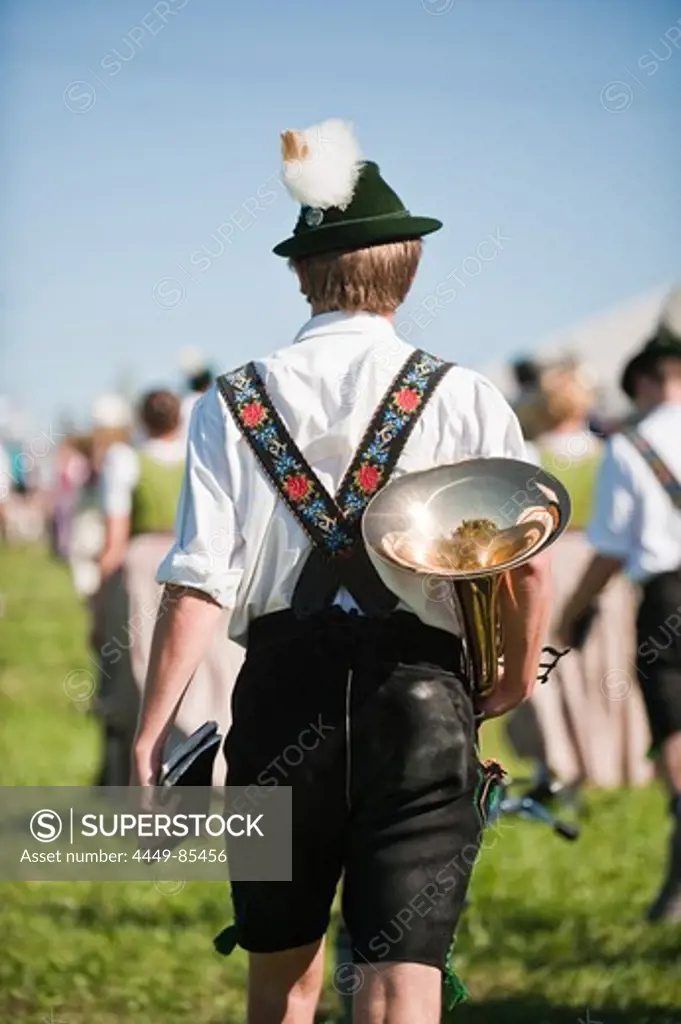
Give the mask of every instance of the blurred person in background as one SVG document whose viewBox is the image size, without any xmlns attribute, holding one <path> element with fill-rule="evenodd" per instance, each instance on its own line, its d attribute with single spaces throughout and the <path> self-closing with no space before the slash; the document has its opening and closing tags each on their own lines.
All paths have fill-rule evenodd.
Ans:
<svg viewBox="0 0 681 1024">
<path fill-rule="evenodd" d="M 74 448 L 85 460 L 77 472 L 82 472 L 82 478 L 74 491 L 71 505 L 68 493 L 63 493 L 60 499 L 67 506 L 61 510 L 66 520 L 61 528 L 66 532 L 64 555 L 68 563 L 74 588 L 81 598 L 91 601 L 99 586 L 99 575 L 98 560 L 104 541 L 104 528 L 98 493 L 98 482 L 93 463 L 93 435 L 80 435 L 74 442 Z"/>
<path fill-rule="evenodd" d="M 154 390 L 144 396 L 139 411 L 140 424 L 146 438 L 136 450 L 129 444 L 117 443 L 109 448 L 103 461 L 101 476 L 101 499 L 105 522 L 105 543 L 99 560 L 101 587 L 95 603 L 94 642 L 100 653 L 101 681 L 98 709 L 104 725 L 105 747 L 100 784 L 127 785 L 131 751 L 153 631 L 162 591 L 155 581 L 156 569 L 172 544 L 175 514 L 182 487 L 185 450 L 179 397 L 167 390 Z M 232 685 L 241 663 L 241 652 L 227 640 L 228 611 L 217 626 L 212 646 L 196 674 L 178 714 L 174 739 L 183 738 L 208 720 L 216 719 L 224 730 L 229 725 L 229 707 Z"/>
<path fill-rule="evenodd" d="M 102 395 L 93 405 L 92 414 L 93 429 L 90 434 L 79 438 L 77 444 L 78 451 L 86 459 L 88 471 L 78 489 L 70 522 L 67 557 L 75 590 L 82 597 L 92 602 L 99 589 L 100 583 L 99 558 L 106 539 L 99 490 L 100 475 L 107 450 L 113 445 L 130 442 L 131 414 L 128 403 L 117 394 Z"/>
<path fill-rule="evenodd" d="M 0 540 L 6 540 L 6 510 L 10 495 L 12 483 L 12 463 L 8 450 L 0 437 Z"/>
<path fill-rule="evenodd" d="M 184 441 L 186 441 L 192 412 L 194 407 L 203 395 L 208 391 L 214 380 L 214 375 L 198 350 L 190 349 L 182 352 L 180 361 L 185 374 L 185 384 L 187 393 L 182 400 L 181 407 L 181 421 Z"/>
<path fill-rule="evenodd" d="M 651 345 L 655 342 L 655 338 L 651 338 L 647 344 L 630 359 L 623 369 L 620 380 L 620 387 L 633 406 L 633 412 L 624 425 L 635 423 L 649 413 L 659 401 L 660 395 L 660 386 L 656 366 L 656 358 L 651 352 Z"/>
<path fill-rule="evenodd" d="M 42 433 L 32 433 L 23 416 L 19 413 L 13 417 L 4 402 L 0 408 L 0 429 L 2 433 L 0 461 L 0 534 L 7 543 L 17 544 L 39 541 L 45 536 L 49 506 L 49 489 L 46 485 L 48 455 L 50 450 L 50 440 Z"/>
<path fill-rule="evenodd" d="M 540 368 L 534 359 L 526 357 L 521 357 L 512 362 L 511 368 L 515 381 L 518 392 L 517 400 L 521 398 L 526 394 L 534 394 L 539 386 L 540 374 Z"/>
<path fill-rule="evenodd" d="M 535 412 L 536 408 L 536 397 L 540 379 L 541 369 L 538 363 L 532 359 L 525 357 L 517 359 L 511 363 L 511 371 L 516 387 L 516 393 L 511 404 L 514 411 L 519 421 L 524 438 L 528 441 L 532 441 L 536 436 L 538 428 Z"/>
<path fill-rule="evenodd" d="M 633 590 L 622 578 L 612 582 L 582 622 L 583 641 L 558 663 L 547 685 L 537 687 L 530 703 L 521 707 L 509 724 L 509 735 L 519 753 L 542 760 L 563 785 L 574 787 L 586 783 L 605 788 L 644 784 L 653 773 L 646 758 L 649 736 L 643 708 L 638 693 L 623 701 L 614 693 L 617 671 L 634 657 L 635 605 Z M 597 473 L 602 457 L 602 441 L 590 430 L 588 419 L 594 399 L 594 387 L 585 369 L 571 361 L 546 368 L 542 373 L 533 413 L 539 432 L 529 450 L 537 463 L 564 483 L 572 500 L 572 516 L 569 529 L 554 547 L 553 562 L 555 604 L 549 642 L 560 647 L 555 633 L 567 601 L 592 554 L 585 533 L 589 521 Z"/>
<path fill-rule="evenodd" d="M 681 922 L 681 288 L 671 296 L 657 336 L 643 350 L 647 359 L 653 361 L 657 390 L 646 397 L 653 407 L 636 424 L 610 438 L 598 480 L 596 501 L 587 536 L 595 552 L 582 573 L 566 606 L 560 628 L 561 637 L 568 642 L 580 618 L 621 570 L 640 587 L 641 598 L 638 612 L 636 666 L 639 685 L 645 701 L 657 763 L 669 793 L 672 825 L 667 872 L 658 894 L 648 909 L 648 919 Z"/>
<path fill-rule="evenodd" d="M 69 434 L 57 448 L 56 457 L 56 469 L 52 494 L 51 525 L 51 545 L 54 556 L 66 560 L 71 546 L 71 528 L 80 490 L 89 481 L 92 471 L 89 455 L 91 450 L 91 439 Z"/>
</svg>

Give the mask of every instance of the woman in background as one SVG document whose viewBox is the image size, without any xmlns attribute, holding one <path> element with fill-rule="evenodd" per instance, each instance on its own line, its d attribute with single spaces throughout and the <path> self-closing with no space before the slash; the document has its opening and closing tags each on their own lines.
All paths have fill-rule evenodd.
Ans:
<svg viewBox="0 0 681 1024">
<path fill-rule="evenodd" d="M 105 539 L 105 531 L 100 498 L 100 478 L 107 451 L 115 444 L 129 444 L 131 424 L 131 410 L 126 400 L 117 394 L 105 394 L 96 400 L 92 409 L 92 433 L 74 439 L 74 447 L 85 461 L 81 465 L 82 479 L 76 493 L 70 516 L 66 554 L 75 591 L 90 603 L 91 612 L 94 616 L 93 601 L 100 587 L 100 558 Z"/>
<path fill-rule="evenodd" d="M 100 560 L 102 587 L 97 599 L 96 632 L 100 646 L 101 680 L 99 711 L 104 723 L 106 746 L 100 784 L 128 785 L 130 754 L 144 682 L 154 626 L 163 591 L 156 581 L 157 568 L 173 542 L 173 526 L 184 473 L 185 450 L 179 398 L 168 390 L 149 391 L 140 405 L 140 420 L 146 439 L 137 449 L 121 443 L 108 449 L 102 468 L 101 495 L 107 535 Z M 219 625 L 210 652 L 197 671 L 178 714 L 177 728 L 171 741 L 179 741 L 209 720 L 216 720 L 224 731 L 229 723 L 231 689 L 241 663 L 241 651 L 227 639 L 228 611 Z"/>
<path fill-rule="evenodd" d="M 573 650 L 559 662 L 547 683 L 536 689 L 530 704 L 519 710 L 509 724 L 509 735 L 520 756 L 532 756 L 544 762 L 561 783 L 572 787 L 586 782 L 602 788 L 644 784 L 651 778 L 652 768 L 646 758 L 649 736 L 641 699 L 632 677 L 635 660 L 635 606 L 633 592 L 626 581 L 618 577 L 604 592 L 590 622 L 583 621 L 583 637 L 575 637 Z M 588 418 L 594 396 L 588 376 L 575 364 L 562 364 L 543 370 L 532 415 L 538 431 L 530 447 L 532 459 L 564 483 L 573 502 L 570 527 L 553 548 L 555 598 L 549 642 L 560 648 L 554 633 L 565 605 L 592 554 L 585 538 L 602 446 L 600 439 L 589 429 Z"/>
<path fill-rule="evenodd" d="M 52 554 L 59 559 L 68 560 L 71 547 L 71 531 L 74 515 L 81 489 L 88 483 L 92 474 L 91 457 L 91 439 L 85 436 L 68 435 L 57 448 L 55 474 L 52 496 L 51 530 L 50 537 Z"/>
</svg>

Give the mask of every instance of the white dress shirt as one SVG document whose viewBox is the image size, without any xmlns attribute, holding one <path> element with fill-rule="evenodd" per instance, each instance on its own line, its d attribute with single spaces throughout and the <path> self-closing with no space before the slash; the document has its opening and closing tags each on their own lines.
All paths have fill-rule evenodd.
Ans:
<svg viewBox="0 0 681 1024">
<path fill-rule="evenodd" d="M 605 454 L 598 479 L 595 509 L 587 534 L 589 541 L 600 554 L 622 560 L 628 577 L 635 582 L 643 582 L 655 575 L 681 567 L 681 515 L 644 459 L 625 436 L 616 433 L 607 443 Z M 681 403 L 665 403 L 651 412 L 636 427 L 643 438 L 652 446 L 675 476 L 681 481 Z"/>
<path fill-rule="evenodd" d="M 176 542 L 159 569 L 158 581 L 196 588 L 209 594 L 222 606 L 234 608 L 230 623 L 230 638 L 245 645 L 250 620 L 287 608 L 311 543 L 262 470 L 214 385 L 194 409 L 190 426 L 184 484 L 176 524 Z M 398 336 L 389 319 L 369 314 L 328 313 L 315 316 L 304 326 L 292 344 L 255 363 L 269 395 L 294 440 L 326 489 L 334 495 L 380 400 L 414 348 Z M 416 425 L 394 469 L 392 477 L 477 456 L 525 457 L 524 444 L 516 417 L 497 389 L 478 373 L 456 366 L 441 380 Z M 414 610 L 423 620 L 443 627 L 436 600 Z"/>
<path fill-rule="evenodd" d="M 183 436 L 171 439 L 148 439 L 137 450 L 126 443 L 116 443 L 109 448 L 104 456 L 100 486 L 102 508 L 106 516 L 125 516 L 131 513 L 133 492 L 139 480 L 140 472 L 139 454 L 143 454 L 156 462 L 166 465 L 176 465 L 185 459 L 185 440 Z"/>
</svg>

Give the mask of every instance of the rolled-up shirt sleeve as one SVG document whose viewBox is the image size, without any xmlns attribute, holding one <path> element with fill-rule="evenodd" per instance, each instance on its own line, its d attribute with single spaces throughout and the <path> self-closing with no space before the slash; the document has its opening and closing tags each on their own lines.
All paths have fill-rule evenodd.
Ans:
<svg viewBox="0 0 681 1024">
<path fill-rule="evenodd" d="M 237 520 L 233 477 L 229 462 L 225 418 L 217 391 L 214 386 L 194 407 L 189 427 L 184 480 L 175 523 L 175 543 L 159 567 L 156 581 L 197 589 L 207 594 L 223 607 L 233 607 L 243 571 L 244 543 Z"/>
<path fill-rule="evenodd" d="M 635 522 L 636 494 L 634 481 L 624 452 L 621 447 L 622 439 L 614 436 L 607 444 L 597 480 L 593 513 L 587 531 L 587 539 L 596 551 L 601 555 L 626 561 L 632 549 L 635 538 Z"/>
</svg>

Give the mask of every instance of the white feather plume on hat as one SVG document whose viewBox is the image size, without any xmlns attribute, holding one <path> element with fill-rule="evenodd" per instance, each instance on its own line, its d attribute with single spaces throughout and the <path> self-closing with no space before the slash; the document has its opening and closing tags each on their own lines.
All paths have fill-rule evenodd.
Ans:
<svg viewBox="0 0 681 1024">
<path fill-rule="evenodd" d="M 289 130 L 282 133 L 283 179 L 289 194 L 302 205 L 324 210 L 334 206 L 343 210 L 348 206 L 353 196 L 362 165 L 361 152 L 351 124 L 338 119 L 332 119 L 301 131 Z"/>
</svg>

